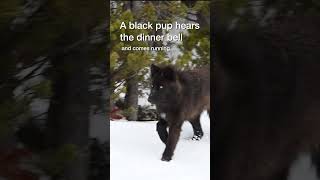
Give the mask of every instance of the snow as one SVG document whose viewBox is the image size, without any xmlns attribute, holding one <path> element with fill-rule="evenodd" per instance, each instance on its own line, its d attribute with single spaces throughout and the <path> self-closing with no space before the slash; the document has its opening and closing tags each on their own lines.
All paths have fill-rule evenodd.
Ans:
<svg viewBox="0 0 320 180">
<path fill-rule="evenodd" d="M 204 137 L 199 141 L 193 141 L 191 140 L 193 133 L 191 125 L 187 122 L 184 123 L 179 141 L 173 157 L 172 161 L 168 162 L 164 162 L 160 160 L 163 151 L 165 146 L 160 140 L 156 131 L 156 122 L 130 122 L 125 120 L 111 121 L 110 124 L 110 165 L 111 179 L 114 180 L 121 180 L 125 179 L 138 180 L 164 180 L 180 180 L 178 179 L 189 180 L 199 179 L 204 180 L 210 180 L 210 120 L 206 113 L 203 113 L 201 117 L 201 122 L 204 132 Z M 315 170 L 311 163 L 310 156 L 307 154 L 302 154 L 292 166 L 290 171 L 289 180 L 317 180 Z"/>
<path fill-rule="evenodd" d="M 148 102 L 147 98 L 148 100 L 148 96 L 150 93 L 150 89 L 146 89 L 142 90 L 142 92 L 143 93 L 140 97 L 139 95 L 138 101 L 138 105 L 143 106 L 151 106 L 151 104 L 152 103 Z"/>
<path fill-rule="evenodd" d="M 289 180 L 318 180 L 317 176 L 316 175 L 315 169 L 311 162 L 310 155 L 308 154 L 302 154 L 293 165 L 290 170 Z"/>
<path fill-rule="evenodd" d="M 181 179 L 186 180 L 192 180 L 197 179 L 206 180 L 210 180 L 210 120 L 206 112 L 204 112 L 201 117 L 201 122 L 205 136 L 199 141 L 195 141 L 191 140 L 193 133 L 190 123 L 185 122 L 182 128 L 180 139 L 177 145 L 173 159 L 169 162 L 164 162 L 160 160 L 165 146 L 161 141 L 156 131 L 156 122 L 131 122 L 124 120 L 110 122 L 110 175 L 112 180 L 122 180 L 126 179 L 137 180 L 164 180 L 177 180 Z"/>
<path fill-rule="evenodd" d="M 156 106 L 152 104 L 147 100 L 150 93 L 150 89 L 144 89 L 143 91 L 142 89 L 142 94 L 143 95 L 139 96 L 138 101 L 138 105 L 143 106 L 141 107 L 146 107 L 146 106 L 150 108 L 151 109 L 157 109 L 154 107 Z"/>
<path fill-rule="evenodd" d="M 30 108 L 33 115 L 39 115 L 46 112 L 48 110 L 50 101 L 49 99 L 34 98 L 34 100 L 33 98 L 30 104 Z"/>
<path fill-rule="evenodd" d="M 22 82 L 19 86 L 14 89 L 14 96 L 17 97 L 24 95 L 26 90 L 40 83 L 46 79 L 43 75 L 39 75 L 42 73 L 50 66 L 49 62 L 41 62 L 39 61 L 43 61 L 46 57 L 42 57 L 42 56 L 36 59 L 36 61 L 38 61 L 40 62 L 36 64 L 30 67 L 24 68 L 19 71 L 15 76 L 18 80 L 21 80 L 25 78 L 29 74 L 33 71 L 35 70 L 35 71 L 32 76 L 32 77 Z"/>
<path fill-rule="evenodd" d="M 89 126 L 89 137 L 92 138 L 97 138 L 99 141 L 104 142 L 108 141 L 109 139 L 109 119 L 108 119 L 106 114 L 104 113 L 95 113 L 94 111 L 95 107 L 91 105 L 89 119 L 90 117 Z"/>
<path fill-rule="evenodd" d="M 30 67 L 25 68 L 21 70 L 17 75 L 16 73 L 16 77 L 20 80 L 24 78 L 30 73 L 36 69 L 39 68 L 34 74 L 39 74 L 41 73 L 50 66 L 49 63 L 50 62 L 45 62 L 43 63 L 45 64 L 41 64 L 44 62 L 41 62 L 42 61 L 47 58 L 42 56 L 38 58 L 34 61 L 36 61 L 40 62 L 36 64 Z M 18 63 L 17 66 L 17 68 L 21 68 L 23 65 L 22 63 Z M 41 66 L 40 68 L 38 67 Z"/>
</svg>

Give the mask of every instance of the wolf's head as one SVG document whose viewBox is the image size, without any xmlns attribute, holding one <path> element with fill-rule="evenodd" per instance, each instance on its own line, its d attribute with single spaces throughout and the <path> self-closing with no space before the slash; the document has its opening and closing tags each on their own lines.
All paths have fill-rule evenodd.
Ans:
<svg viewBox="0 0 320 180">
<path fill-rule="evenodd" d="M 155 104 L 160 111 L 164 111 L 171 110 L 174 106 L 179 104 L 182 90 L 182 86 L 179 80 L 178 72 L 171 66 L 166 66 L 160 67 L 153 64 L 151 66 L 151 91 L 148 100 L 150 103 Z"/>
</svg>

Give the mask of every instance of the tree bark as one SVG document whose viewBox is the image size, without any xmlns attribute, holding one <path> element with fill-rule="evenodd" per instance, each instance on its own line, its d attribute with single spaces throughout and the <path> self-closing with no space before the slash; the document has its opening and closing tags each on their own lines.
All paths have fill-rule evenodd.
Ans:
<svg viewBox="0 0 320 180">
<path fill-rule="evenodd" d="M 69 180 L 75 179 L 80 180 L 86 180 L 88 173 L 88 157 L 83 151 L 86 147 L 88 143 L 89 107 L 89 99 L 88 101 L 89 93 L 88 89 L 89 79 L 89 73 L 88 69 L 89 65 L 89 61 L 86 47 L 79 49 L 72 53 L 52 60 L 52 67 L 55 74 L 53 80 L 53 95 L 49 109 L 48 119 L 49 147 L 55 148 L 67 144 L 74 144 L 80 152 L 75 161 L 70 164 L 65 174 L 65 178 Z"/>
<path fill-rule="evenodd" d="M 126 81 L 127 93 L 126 91 L 125 101 L 126 107 L 130 109 L 128 113 L 127 119 L 130 121 L 136 121 L 138 116 L 137 117 L 138 109 L 138 88 L 137 81 L 135 78 L 131 78 Z"/>
<path fill-rule="evenodd" d="M 125 97 L 125 103 L 127 108 L 129 108 L 127 118 L 130 121 L 136 121 L 138 116 L 138 87 L 136 78 L 131 78 L 126 80 L 126 85 L 127 91 Z M 126 3 L 125 6 L 126 9 L 130 9 L 133 13 L 138 12 L 141 7 L 141 2 L 135 1 L 130 1 Z"/>
</svg>

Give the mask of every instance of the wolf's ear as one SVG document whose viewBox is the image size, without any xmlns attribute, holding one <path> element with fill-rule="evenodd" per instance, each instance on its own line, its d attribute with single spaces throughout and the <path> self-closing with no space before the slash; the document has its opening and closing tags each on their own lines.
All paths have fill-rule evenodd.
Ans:
<svg viewBox="0 0 320 180">
<path fill-rule="evenodd" d="M 151 71 L 151 77 L 152 77 L 159 73 L 161 70 L 159 67 L 153 64 L 151 64 L 151 69 L 150 67 Z"/>
<path fill-rule="evenodd" d="M 165 67 L 162 71 L 162 74 L 165 79 L 172 81 L 176 80 L 176 72 L 174 68 L 170 66 Z"/>
</svg>

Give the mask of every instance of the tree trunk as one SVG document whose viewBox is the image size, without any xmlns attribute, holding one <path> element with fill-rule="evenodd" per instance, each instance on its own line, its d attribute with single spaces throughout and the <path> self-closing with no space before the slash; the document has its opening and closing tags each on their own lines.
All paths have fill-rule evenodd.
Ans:
<svg viewBox="0 0 320 180">
<path fill-rule="evenodd" d="M 125 98 L 125 103 L 127 108 L 129 108 L 128 111 L 127 119 L 130 121 L 136 121 L 138 116 L 138 87 L 136 78 L 131 78 L 126 80 L 126 86 L 127 90 Z M 125 6 L 126 9 L 130 9 L 133 13 L 138 12 L 141 7 L 141 2 L 135 1 L 130 1 L 126 3 Z"/>
<path fill-rule="evenodd" d="M 88 89 L 89 79 L 89 73 L 88 69 L 89 65 L 89 61 L 86 48 L 80 48 L 74 52 L 59 58 L 56 58 L 52 60 L 53 71 L 55 71 L 55 75 L 53 81 L 53 95 L 49 109 L 48 123 L 48 127 L 50 147 L 56 148 L 66 144 L 72 144 L 76 146 L 77 150 L 81 152 L 74 162 L 72 162 L 66 171 L 65 175 L 66 179 L 71 180 L 75 179 L 80 180 L 86 180 L 88 172 L 88 159 L 87 154 L 83 153 L 88 143 L 89 108 L 89 99 L 88 101 L 89 93 Z"/>
<path fill-rule="evenodd" d="M 137 120 L 138 104 L 138 88 L 137 81 L 135 78 L 131 78 L 126 81 L 127 93 L 126 91 L 125 101 L 126 107 L 129 108 L 127 118 L 130 121 L 135 121 Z"/>
</svg>

